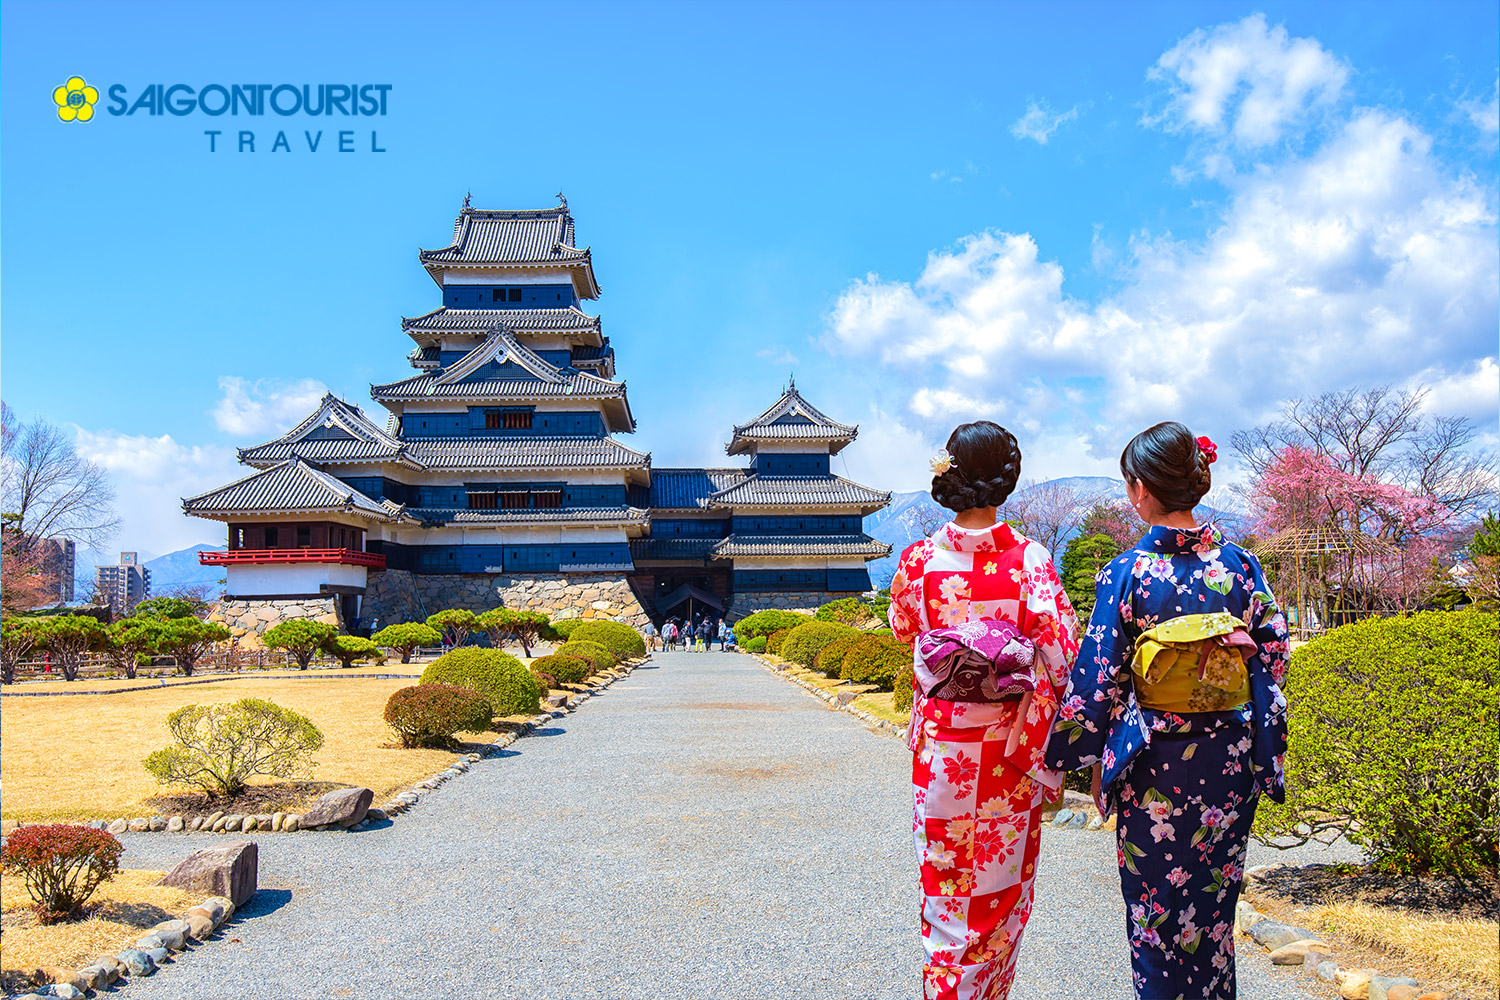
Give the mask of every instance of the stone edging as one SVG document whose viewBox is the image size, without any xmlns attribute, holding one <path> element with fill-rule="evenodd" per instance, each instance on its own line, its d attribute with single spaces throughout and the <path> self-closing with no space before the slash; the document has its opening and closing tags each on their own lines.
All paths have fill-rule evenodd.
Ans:
<svg viewBox="0 0 1500 1000">
<path fill-rule="evenodd" d="M 1449 994 L 1424 990 L 1416 979 L 1409 976 L 1386 976 L 1371 968 L 1348 969 L 1340 966 L 1331 946 L 1320 940 L 1313 931 L 1273 919 L 1258 911 L 1253 903 L 1242 897 L 1237 903 L 1234 918 L 1234 932 L 1267 950 L 1272 965 L 1291 967 L 1332 985 L 1345 1000 L 1443 1000 Z M 1261 874 L 1286 865 L 1269 863 L 1246 870 L 1244 874 L 1244 888 L 1249 889 Z"/>
<path fill-rule="evenodd" d="M 300 673 L 293 675 L 274 674 L 270 671 L 239 673 L 217 675 L 201 679 L 185 680 L 172 684 L 167 684 L 165 679 L 158 679 L 158 684 L 145 684 L 124 688 L 105 690 L 75 690 L 32 692 L 8 690 L 0 691 L 0 697 L 103 696 L 133 692 L 216 683 L 232 680 L 251 679 L 300 680 L 329 679 L 318 675 Z M 344 680 L 373 679 L 419 679 L 421 675 L 393 674 L 330 674 L 334 678 Z M 330 671 L 337 668 L 319 668 Z"/>
<path fill-rule="evenodd" d="M 599 675 L 589 691 L 572 693 L 549 711 L 543 712 L 509 732 L 501 734 L 480 752 L 468 753 L 433 775 L 394 795 L 380 807 L 369 809 L 360 821 L 347 828 L 336 826 L 306 828 L 321 831 L 366 830 L 373 823 L 388 821 L 411 808 L 423 797 L 451 779 L 467 772 L 473 762 L 496 755 L 523 736 L 575 710 L 591 697 L 651 659 L 649 652 L 645 658 L 620 665 Z M 302 814 L 282 813 L 247 815 L 215 812 L 203 817 L 161 816 L 107 820 L 77 821 L 78 824 L 113 833 L 180 832 L 238 833 L 259 832 L 295 832 L 301 829 Z M 5 819 L 0 826 L 4 836 L 27 824 Z"/>
<path fill-rule="evenodd" d="M 209 940 L 235 912 L 235 905 L 223 896 L 212 896 L 187 911 L 184 918 L 175 918 L 160 922 L 133 944 L 114 955 L 106 955 L 79 969 L 64 982 L 48 984 L 30 992 L 18 996 L 16 1000 L 42 1000 L 46 998 L 64 998 L 68 1000 L 85 997 L 89 991 L 103 992 L 124 977 L 137 978 L 153 975 L 162 964 L 172 960 L 172 954 L 187 950 L 189 942 L 203 942 Z"/>
<path fill-rule="evenodd" d="M 886 735 L 904 737 L 908 727 L 895 724 L 853 706 L 852 702 L 841 701 L 837 693 L 829 692 L 811 683 L 787 673 L 758 654 L 751 653 L 753 657 L 775 675 L 802 688 L 810 694 L 829 704 L 830 707 L 854 715 Z"/>
</svg>

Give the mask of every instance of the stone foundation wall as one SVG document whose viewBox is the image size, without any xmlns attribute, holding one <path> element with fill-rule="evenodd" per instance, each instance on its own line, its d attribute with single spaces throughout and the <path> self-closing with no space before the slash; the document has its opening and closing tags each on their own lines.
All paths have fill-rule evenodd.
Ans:
<svg viewBox="0 0 1500 1000">
<path fill-rule="evenodd" d="M 284 600 L 251 600 L 225 599 L 214 605 L 207 620 L 224 624 L 244 649 L 262 649 L 260 635 L 281 622 L 294 619 L 310 619 L 336 625 L 344 632 L 348 627 L 341 618 L 336 597 Z"/>
<path fill-rule="evenodd" d="M 814 612 L 825 603 L 859 594 L 832 592 L 746 592 L 735 594 L 727 610 L 736 619 L 763 610 L 771 609 Z"/>
<path fill-rule="evenodd" d="M 381 626 L 406 621 L 421 621 L 431 614 L 450 608 L 466 609 L 478 613 L 503 605 L 511 609 L 541 611 L 554 620 L 593 619 L 617 621 L 638 628 L 647 623 L 645 615 L 623 574 L 596 573 L 515 575 L 511 574 L 415 574 L 400 569 L 369 573 L 366 594 L 361 606 L 361 617 L 379 617 Z"/>
</svg>

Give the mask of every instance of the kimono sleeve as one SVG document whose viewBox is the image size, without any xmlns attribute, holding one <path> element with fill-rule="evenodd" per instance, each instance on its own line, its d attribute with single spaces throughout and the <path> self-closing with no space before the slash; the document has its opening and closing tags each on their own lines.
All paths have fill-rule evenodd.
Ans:
<svg viewBox="0 0 1500 1000">
<path fill-rule="evenodd" d="M 1284 801 L 1283 763 L 1287 745 L 1287 703 L 1279 686 L 1284 678 L 1289 657 L 1289 634 L 1285 618 L 1278 606 L 1257 559 L 1251 554 L 1240 552 L 1245 584 L 1252 592 L 1247 609 L 1246 620 L 1251 638 L 1256 642 L 1257 650 L 1248 663 L 1253 714 L 1251 761 L 1256 780 L 1262 791 L 1278 802 Z"/>
<path fill-rule="evenodd" d="M 1127 672 L 1123 681 L 1120 674 L 1132 654 L 1133 644 L 1126 625 L 1131 614 L 1132 552 L 1103 567 L 1096 580 L 1096 603 L 1072 669 L 1048 748 L 1047 765 L 1056 770 L 1077 770 L 1102 760 L 1113 719 L 1123 712 L 1130 693 L 1122 686 L 1129 683 Z"/>
<path fill-rule="evenodd" d="M 909 646 L 923 630 L 922 585 L 927 548 L 931 542 L 918 542 L 908 547 L 903 553 L 892 581 L 890 591 L 891 599 L 887 616 L 895 637 Z"/>
</svg>

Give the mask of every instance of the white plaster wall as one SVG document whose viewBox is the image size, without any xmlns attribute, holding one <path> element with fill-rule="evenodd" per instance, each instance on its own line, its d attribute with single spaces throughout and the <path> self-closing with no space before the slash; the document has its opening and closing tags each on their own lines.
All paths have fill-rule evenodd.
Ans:
<svg viewBox="0 0 1500 1000">
<path fill-rule="evenodd" d="M 319 563 L 296 563 L 281 565 L 244 565 L 227 567 L 226 593 L 232 597 L 240 595 L 317 594 L 321 584 L 362 587 L 367 583 L 367 567 Z"/>
<path fill-rule="evenodd" d="M 446 285 L 480 285 L 503 284 L 526 285 L 568 284 L 572 283 L 572 268 L 547 269 L 539 268 L 504 268 L 472 269 L 467 268 L 460 270 L 444 270 L 442 282 Z"/>
</svg>

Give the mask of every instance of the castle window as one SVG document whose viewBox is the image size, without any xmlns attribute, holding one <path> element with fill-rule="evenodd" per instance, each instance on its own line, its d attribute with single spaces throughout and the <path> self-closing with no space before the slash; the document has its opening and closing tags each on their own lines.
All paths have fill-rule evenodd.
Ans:
<svg viewBox="0 0 1500 1000">
<path fill-rule="evenodd" d="M 533 414 L 531 410 L 512 410 L 503 412 L 502 429 L 532 429 Z M 486 418 L 488 427 L 488 415 L 487 411 Z"/>
<path fill-rule="evenodd" d="M 522 302 L 522 290 L 519 288 L 510 288 L 508 298 L 509 302 L 518 303 Z"/>
<path fill-rule="evenodd" d="M 264 546 L 267 548 L 274 548 L 278 546 L 278 530 L 276 526 L 267 526 L 264 530 Z"/>
<path fill-rule="evenodd" d="M 309 526 L 297 526 L 296 531 L 297 547 L 305 548 L 311 546 L 311 531 Z"/>
<path fill-rule="evenodd" d="M 529 493 L 524 491 L 502 493 L 500 496 L 501 508 L 509 510 L 526 509 L 528 505 Z"/>
<path fill-rule="evenodd" d="M 502 413 L 498 410 L 484 410 L 484 417 L 485 423 L 484 425 L 486 429 L 501 429 L 502 425 Z"/>
<path fill-rule="evenodd" d="M 506 289 L 500 288 L 496 288 L 492 290 L 492 302 L 502 302 L 506 301 Z"/>
<path fill-rule="evenodd" d="M 497 509 L 497 494 L 493 492 L 470 492 L 467 494 L 469 510 L 492 510 Z"/>
<path fill-rule="evenodd" d="M 533 492 L 534 507 L 544 509 L 556 509 L 561 507 L 563 495 L 561 491 Z"/>
</svg>

